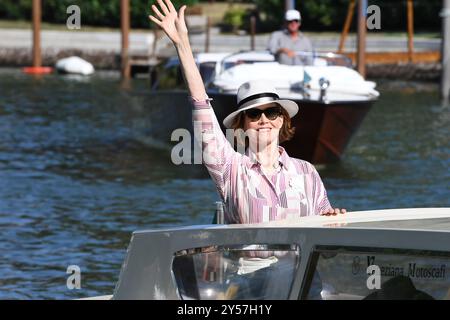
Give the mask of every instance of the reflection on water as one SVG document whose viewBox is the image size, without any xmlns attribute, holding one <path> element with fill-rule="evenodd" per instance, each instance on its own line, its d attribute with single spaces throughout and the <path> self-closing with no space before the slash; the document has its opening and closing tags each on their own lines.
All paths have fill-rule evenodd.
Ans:
<svg viewBox="0 0 450 320">
<path fill-rule="evenodd" d="M 146 111 L 152 104 L 151 97 L 146 96 L 147 84 L 144 80 L 133 81 L 128 89 L 121 86 L 116 73 L 101 73 L 91 78 L 72 78 L 60 76 L 33 78 L 12 70 L 1 70 L 0 76 L 0 250 L 2 257 L 0 264 L 0 298 L 72 298 L 112 293 L 119 273 L 131 232 L 140 229 L 209 223 L 217 196 L 214 186 L 201 166 L 176 166 L 170 163 L 170 151 L 150 147 L 156 143 L 146 133 L 145 127 L 151 124 L 152 119 L 145 117 Z M 336 206 L 356 210 L 405 207 L 449 206 L 449 128 L 450 124 L 449 107 L 440 105 L 436 86 L 388 82 L 381 85 L 382 98 L 375 105 L 352 141 L 341 163 L 325 167 L 321 171 L 331 202 Z M 70 291 L 66 288 L 66 268 L 74 264 L 80 266 L 82 273 L 82 290 Z"/>
</svg>

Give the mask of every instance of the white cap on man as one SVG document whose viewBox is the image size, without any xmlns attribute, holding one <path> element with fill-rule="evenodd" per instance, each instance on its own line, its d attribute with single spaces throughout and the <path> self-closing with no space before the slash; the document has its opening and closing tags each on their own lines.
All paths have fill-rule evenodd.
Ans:
<svg viewBox="0 0 450 320">
<path fill-rule="evenodd" d="M 288 21 L 296 20 L 300 21 L 301 20 L 301 16 L 299 11 L 298 10 L 290 9 L 292 10 L 287 10 L 285 14 L 285 20 Z"/>
</svg>

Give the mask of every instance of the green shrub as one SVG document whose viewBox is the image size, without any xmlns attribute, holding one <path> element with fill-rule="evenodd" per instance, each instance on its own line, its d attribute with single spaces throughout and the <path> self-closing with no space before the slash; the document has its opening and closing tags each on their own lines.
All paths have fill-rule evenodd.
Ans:
<svg viewBox="0 0 450 320">
<path fill-rule="evenodd" d="M 223 20 L 224 24 L 231 26 L 232 30 L 235 32 L 242 27 L 244 23 L 244 19 L 247 13 L 245 9 L 236 7 L 235 8 L 231 8 L 225 12 Z"/>
<path fill-rule="evenodd" d="M 338 31 L 342 30 L 347 13 L 347 11 L 350 0 L 297 0 L 297 9 L 301 11 L 302 17 L 302 29 L 309 31 L 335 30 Z M 381 10 L 381 23 L 382 31 L 399 31 L 406 32 L 407 28 L 407 17 L 406 0 L 399 1 L 385 0 L 370 0 L 368 5 L 378 5 Z M 430 30 L 439 31 L 441 27 L 441 18 L 438 16 L 442 6 L 442 0 L 424 0 L 422 1 L 414 0 L 414 24 L 415 30 L 420 31 Z M 252 0 L 251 2 L 255 3 L 260 19 L 261 17 L 260 31 L 272 31 L 282 27 L 284 16 L 284 1 L 280 0 Z M 356 30 L 356 7 L 353 18 L 352 30 Z"/>
<path fill-rule="evenodd" d="M 66 8 L 73 4 L 80 6 L 81 10 L 81 23 L 87 25 L 111 27 L 120 27 L 120 0 L 42 0 L 43 21 L 51 23 L 65 23 L 67 18 Z M 302 12 L 302 29 L 307 31 L 334 30 L 341 31 L 344 23 L 348 6 L 350 0 L 296 0 L 297 8 Z M 237 2 L 255 3 L 257 12 L 255 14 L 258 20 L 258 31 L 272 31 L 282 27 L 284 14 L 284 0 L 249 0 L 243 1 L 233 0 Z M 406 0 L 399 1 L 385 0 L 370 0 L 368 5 L 378 5 L 381 10 L 381 31 L 399 31 L 406 32 Z M 414 0 L 414 26 L 416 31 L 423 31 L 427 30 L 440 31 L 442 19 L 438 16 L 442 6 L 442 0 Z M 31 20 L 31 8 L 32 0 L 0 0 L 0 19 L 21 20 Z M 150 6 L 157 0 L 130 0 L 131 24 L 132 28 L 147 28 L 152 25 L 148 20 L 148 16 L 151 12 Z M 248 13 L 242 9 L 232 8 L 226 14 L 224 18 L 226 25 L 235 30 L 239 28 L 245 28 L 248 23 Z M 193 5 L 199 0 L 173 0 L 176 8 L 182 4 Z M 356 30 L 356 8 L 353 21 L 352 30 Z"/>
<path fill-rule="evenodd" d="M 42 21 L 52 23 L 65 23 L 68 17 L 66 11 L 68 6 L 73 5 L 78 5 L 81 10 L 81 23 L 86 25 L 110 27 L 120 27 L 120 0 L 42 0 Z M 0 0 L 0 19 L 17 20 L 31 20 L 31 16 L 32 0 Z M 147 28 L 152 25 L 147 16 L 151 13 L 151 5 L 157 2 L 154 0 L 130 0 L 130 17 L 131 27 L 138 28 Z M 177 8 L 184 4 L 191 5 L 197 3 L 199 0 L 174 0 L 173 3 Z"/>
</svg>

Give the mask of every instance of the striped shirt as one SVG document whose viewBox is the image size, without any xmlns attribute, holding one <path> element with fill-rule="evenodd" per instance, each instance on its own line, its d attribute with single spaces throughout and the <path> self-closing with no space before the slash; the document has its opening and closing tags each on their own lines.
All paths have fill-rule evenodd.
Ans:
<svg viewBox="0 0 450 320">
<path fill-rule="evenodd" d="M 284 148 L 280 147 L 279 165 L 275 173 L 265 175 L 253 152 L 248 148 L 245 154 L 236 152 L 223 133 L 213 110 L 209 98 L 203 101 L 191 99 L 193 106 L 193 114 L 194 130 L 202 133 L 196 136 L 196 142 L 201 144 L 203 155 L 203 162 L 216 185 L 219 194 L 224 204 L 225 223 L 261 223 L 270 221 L 296 218 L 305 216 L 318 215 L 324 211 L 331 208 L 325 188 L 317 171 L 311 163 L 302 160 L 289 157 Z"/>
</svg>

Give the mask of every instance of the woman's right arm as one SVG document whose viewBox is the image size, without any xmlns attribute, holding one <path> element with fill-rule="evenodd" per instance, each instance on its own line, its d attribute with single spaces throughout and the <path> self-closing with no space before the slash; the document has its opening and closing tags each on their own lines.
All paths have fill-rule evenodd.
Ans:
<svg viewBox="0 0 450 320">
<path fill-rule="evenodd" d="M 149 18 L 155 23 L 162 28 L 173 43 L 177 51 L 180 61 L 184 77 L 190 94 L 194 100 L 205 100 L 207 97 L 205 88 L 200 74 L 195 62 L 189 40 L 187 27 L 186 26 L 184 15 L 186 7 L 185 5 L 180 8 L 178 13 L 170 0 L 158 0 L 159 8 L 152 4 L 152 9 L 155 15 L 155 16 L 150 15 Z"/>
<path fill-rule="evenodd" d="M 174 44 L 179 57 L 183 73 L 194 107 L 193 116 L 194 126 L 194 130 L 201 133 L 201 141 L 196 141 L 202 145 L 202 159 L 223 198 L 226 198 L 226 192 L 227 178 L 231 169 L 231 161 L 234 151 L 221 129 L 214 112 L 210 104 L 202 78 L 195 62 L 190 44 L 184 16 L 186 6 L 182 6 L 178 13 L 170 0 L 158 0 L 159 8 L 152 4 L 152 9 L 155 15 L 148 16 L 151 20 L 163 29 L 166 34 Z"/>
</svg>

